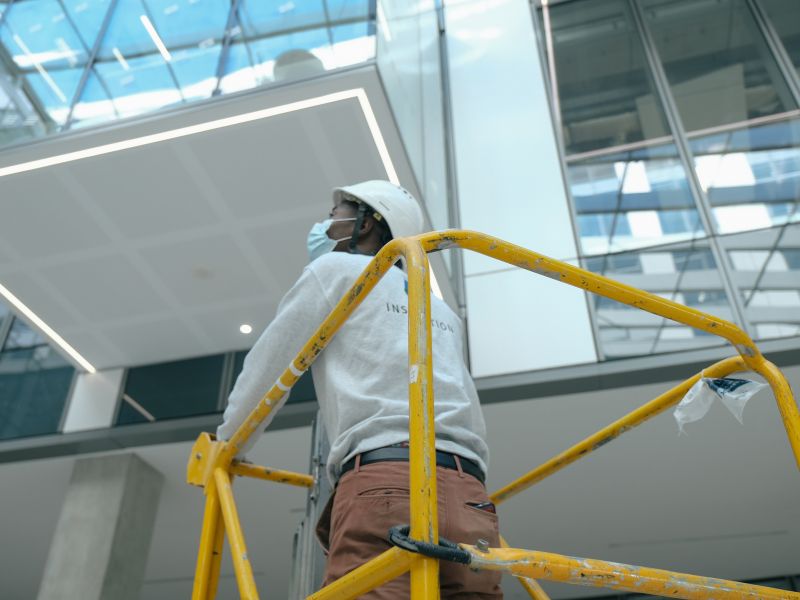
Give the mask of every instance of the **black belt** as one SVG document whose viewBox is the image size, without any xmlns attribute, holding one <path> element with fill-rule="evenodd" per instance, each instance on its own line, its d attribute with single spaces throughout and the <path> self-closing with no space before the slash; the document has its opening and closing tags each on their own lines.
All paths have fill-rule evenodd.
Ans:
<svg viewBox="0 0 800 600">
<path fill-rule="evenodd" d="M 360 466 L 380 462 L 407 462 L 409 458 L 409 447 L 384 447 L 360 454 Z M 481 483 L 485 483 L 485 477 L 479 466 L 474 461 L 458 456 L 462 471 L 478 479 Z M 458 470 L 455 455 L 446 452 L 436 451 L 436 462 L 437 466 L 454 470 Z M 343 463 L 341 470 L 341 475 L 355 468 L 356 456 Z"/>
</svg>

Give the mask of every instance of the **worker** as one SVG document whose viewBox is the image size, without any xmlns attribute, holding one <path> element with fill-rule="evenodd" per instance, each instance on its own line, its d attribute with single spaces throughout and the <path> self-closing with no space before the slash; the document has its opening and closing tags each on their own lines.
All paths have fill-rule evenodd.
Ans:
<svg viewBox="0 0 800 600">
<path fill-rule="evenodd" d="M 323 422 L 331 446 L 326 469 L 335 489 L 317 525 L 317 535 L 328 553 L 324 582 L 325 586 L 391 547 L 386 537 L 391 526 L 409 523 L 408 309 L 407 276 L 400 265 L 390 269 L 347 320 L 311 367 Z M 377 253 L 391 238 L 415 235 L 425 231 L 421 209 L 411 193 L 387 181 L 368 181 L 335 189 L 329 218 L 312 226 L 307 239 L 310 262 L 278 307 L 277 314 L 248 354 L 229 399 L 217 437 L 223 441 L 229 439 Z M 450 541 L 474 543 L 481 537 L 496 547 L 499 541 L 497 515 L 484 487 L 488 457 L 484 422 L 475 387 L 464 361 L 462 325 L 455 312 L 435 296 L 431 300 L 435 417 L 439 533 Z M 472 571 L 464 565 L 443 561 L 439 564 L 442 598 L 502 599 L 499 571 Z M 408 598 L 411 590 L 408 573 L 361 597 L 369 599 Z M 269 417 L 240 452 L 241 458 L 269 422 Z"/>
</svg>

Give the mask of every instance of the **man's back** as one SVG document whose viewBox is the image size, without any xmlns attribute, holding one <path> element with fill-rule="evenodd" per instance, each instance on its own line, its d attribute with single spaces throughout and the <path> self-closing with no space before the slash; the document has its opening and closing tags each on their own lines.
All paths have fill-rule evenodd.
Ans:
<svg viewBox="0 0 800 600">
<path fill-rule="evenodd" d="M 394 266 L 351 315 L 312 366 L 314 384 L 331 446 L 328 462 L 329 477 L 336 482 L 341 464 L 357 453 L 408 440 L 408 303 L 405 273 Z M 321 257 L 305 268 L 301 276 L 282 301 L 275 318 L 250 351 L 230 397 L 223 424 L 217 431 L 221 440 L 229 438 L 262 395 L 268 390 L 373 257 L 334 251 Z M 461 320 L 442 300 L 432 297 L 433 358 L 437 448 L 460 455 L 476 462 L 486 474 L 488 451 L 485 441 L 485 425 L 473 382 L 464 363 Z"/>
<path fill-rule="evenodd" d="M 392 268 L 353 313 L 312 367 L 312 375 L 331 446 L 329 461 L 332 481 L 339 477 L 335 468 L 356 454 L 408 440 L 408 301 L 406 276 L 399 268 Z M 461 320 L 442 300 L 432 297 L 432 329 L 437 448 L 459 454 L 478 463 L 485 474 L 488 452 L 485 442 L 485 426 L 473 383 L 464 363 Z M 318 284 L 330 311 L 373 257 L 333 252 L 315 261 L 307 268 Z"/>
</svg>

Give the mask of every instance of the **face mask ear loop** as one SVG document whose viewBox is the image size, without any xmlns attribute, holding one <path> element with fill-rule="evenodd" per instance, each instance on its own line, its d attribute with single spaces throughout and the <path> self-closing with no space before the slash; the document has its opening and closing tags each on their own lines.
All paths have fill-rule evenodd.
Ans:
<svg viewBox="0 0 800 600">
<path fill-rule="evenodd" d="M 348 248 L 349 253 L 357 253 L 356 247 L 359 237 L 359 232 L 368 208 L 364 203 L 359 203 L 358 211 L 353 231 Z"/>
</svg>

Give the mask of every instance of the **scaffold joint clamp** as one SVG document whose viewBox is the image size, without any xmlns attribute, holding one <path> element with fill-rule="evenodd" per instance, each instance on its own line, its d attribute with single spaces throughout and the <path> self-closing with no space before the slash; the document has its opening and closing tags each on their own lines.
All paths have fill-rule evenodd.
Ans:
<svg viewBox="0 0 800 600">
<path fill-rule="evenodd" d="M 456 544 L 444 538 L 439 538 L 439 544 L 434 544 L 413 539 L 409 537 L 410 525 L 397 525 L 389 529 L 389 542 L 394 545 L 402 549 L 429 557 L 468 565 L 471 561 L 471 555 Z"/>
</svg>

